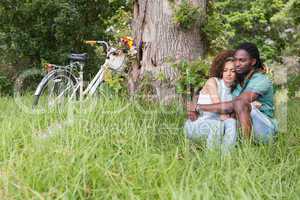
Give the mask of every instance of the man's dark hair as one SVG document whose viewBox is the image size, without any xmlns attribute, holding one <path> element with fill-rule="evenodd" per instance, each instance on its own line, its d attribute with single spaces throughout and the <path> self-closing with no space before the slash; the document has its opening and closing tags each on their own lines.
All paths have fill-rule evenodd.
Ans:
<svg viewBox="0 0 300 200">
<path fill-rule="evenodd" d="M 242 43 L 237 47 L 236 51 L 241 50 L 245 50 L 250 56 L 252 58 L 256 59 L 256 62 L 254 66 L 257 69 L 263 69 L 264 67 L 262 60 L 260 58 L 260 54 L 258 49 L 256 45 L 252 43 L 248 42 L 244 42 L 246 43 Z"/>
</svg>

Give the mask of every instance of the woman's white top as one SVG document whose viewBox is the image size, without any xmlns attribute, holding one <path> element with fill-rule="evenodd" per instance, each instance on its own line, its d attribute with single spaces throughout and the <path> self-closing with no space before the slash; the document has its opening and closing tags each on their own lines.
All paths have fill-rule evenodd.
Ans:
<svg viewBox="0 0 300 200">
<path fill-rule="evenodd" d="M 217 92 L 218 95 L 221 102 L 230 101 L 234 98 L 233 97 L 231 93 L 231 88 L 226 86 L 223 79 L 214 78 L 217 84 L 218 91 Z M 204 93 L 200 91 L 198 98 L 197 104 L 212 104 L 212 100 L 209 94 L 202 94 Z M 219 113 L 205 112 L 204 111 L 203 116 L 200 117 L 202 118 L 219 117 Z"/>
</svg>

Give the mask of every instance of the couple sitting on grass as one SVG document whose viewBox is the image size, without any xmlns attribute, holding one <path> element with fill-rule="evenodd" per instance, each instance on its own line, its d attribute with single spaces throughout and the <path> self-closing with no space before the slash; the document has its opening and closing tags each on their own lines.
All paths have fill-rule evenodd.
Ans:
<svg viewBox="0 0 300 200">
<path fill-rule="evenodd" d="M 222 151 L 226 152 L 236 144 L 238 136 L 238 130 L 241 130 L 241 137 L 250 140 L 261 143 L 268 143 L 273 139 L 277 131 L 276 123 L 273 117 L 274 113 L 273 94 L 273 86 L 271 82 L 264 73 L 264 67 L 260 58 L 258 48 L 253 43 L 243 43 L 234 51 L 225 51 L 219 54 L 213 61 L 210 72 L 210 78 L 202 89 L 199 94 L 197 103 L 190 102 L 187 104 L 188 118 L 184 128 L 188 138 L 194 141 L 205 139 L 208 148 L 220 147 Z"/>
</svg>

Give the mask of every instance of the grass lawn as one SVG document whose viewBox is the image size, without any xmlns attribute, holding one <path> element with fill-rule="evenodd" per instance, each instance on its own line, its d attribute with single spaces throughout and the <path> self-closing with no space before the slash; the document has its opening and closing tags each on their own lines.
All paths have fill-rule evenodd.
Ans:
<svg viewBox="0 0 300 200">
<path fill-rule="evenodd" d="M 63 111 L 51 111 L 40 114 L 32 114 L 25 112 L 10 98 L 0 98 L 0 133 L 0 199 L 150 199 L 268 199 L 298 199 L 300 194 L 300 101 L 290 101 L 288 107 L 288 131 L 280 134 L 274 145 L 257 145 L 241 144 L 228 156 L 222 157 L 216 152 L 209 152 L 200 146 L 192 145 L 185 139 L 182 128 L 185 116 L 184 112 L 180 107 L 175 105 L 167 108 L 160 108 L 153 106 L 144 107 L 119 99 L 106 102 L 86 102 L 82 108 L 67 108 Z M 123 111 L 113 113 L 110 111 Z"/>
</svg>

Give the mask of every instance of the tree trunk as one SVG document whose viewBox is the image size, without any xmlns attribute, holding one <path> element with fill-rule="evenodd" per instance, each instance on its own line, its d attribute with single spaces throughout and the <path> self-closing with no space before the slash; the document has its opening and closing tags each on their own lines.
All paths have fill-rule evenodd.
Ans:
<svg viewBox="0 0 300 200">
<path fill-rule="evenodd" d="M 169 97 L 173 98 L 175 94 L 175 84 L 174 80 L 178 76 L 175 70 L 171 67 L 171 63 L 175 62 L 182 59 L 193 60 L 201 56 L 205 53 L 205 41 L 199 25 L 194 25 L 190 30 L 182 30 L 179 26 L 174 23 L 174 16 L 175 7 L 182 2 L 179 0 L 135 0 L 134 5 L 134 14 L 133 25 L 135 42 L 139 44 L 141 40 L 143 42 L 142 53 L 142 58 L 140 59 L 141 75 L 149 74 L 152 78 L 152 84 L 155 88 L 160 101 L 168 101 Z M 207 0 L 190 0 L 189 2 L 206 12 Z M 162 76 L 165 78 L 157 78 Z"/>
</svg>

